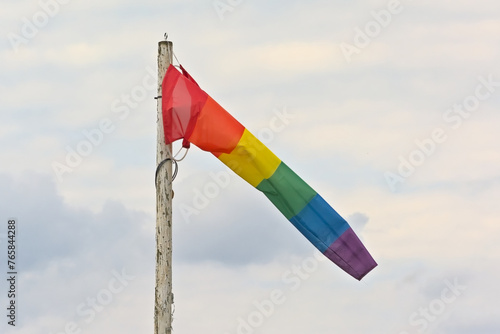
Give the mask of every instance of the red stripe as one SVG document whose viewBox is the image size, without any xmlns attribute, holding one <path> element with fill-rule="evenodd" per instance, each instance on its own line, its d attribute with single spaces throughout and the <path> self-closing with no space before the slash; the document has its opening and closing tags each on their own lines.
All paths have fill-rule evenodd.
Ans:
<svg viewBox="0 0 500 334">
<path fill-rule="evenodd" d="M 189 138 L 195 126 L 197 117 L 206 103 L 208 95 L 188 76 L 181 74 L 174 66 L 170 65 L 165 76 L 162 86 L 162 111 L 165 140 L 166 144 L 170 144 L 176 140 L 183 138 Z"/>
</svg>

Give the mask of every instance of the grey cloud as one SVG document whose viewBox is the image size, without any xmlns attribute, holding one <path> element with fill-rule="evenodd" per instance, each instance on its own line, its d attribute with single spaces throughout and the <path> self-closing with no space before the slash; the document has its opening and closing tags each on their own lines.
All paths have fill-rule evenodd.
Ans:
<svg viewBox="0 0 500 334">
<path fill-rule="evenodd" d="M 209 209 L 195 218 L 190 224 L 183 223 L 182 218 L 178 218 L 179 223 L 174 226 L 174 255 L 178 260 L 191 262 L 206 261 L 214 261 L 233 266 L 240 266 L 252 263 L 266 263 L 283 254 L 296 255 L 308 254 L 313 248 L 305 238 L 264 198 L 263 201 L 255 201 L 241 193 L 237 193 L 235 189 L 226 189 L 218 202 L 210 204 L 213 208 L 211 213 Z M 257 191 L 248 187 L 247 192 Z"/>
<path fill-rule="evenodd" d="M 18 254 L 17 263 L 19 274 L 19 303 L 22 307 L 22 325 L 36 322 L 45 317 L 53 317 L 61 319 L 61 327 L 67 321 L 74 319 L 77 305 L 107 286 L 113 270 L 120 271 L 124 268 L 128 274 L 138 276 L 146 274 L 154 278 L 154 220 L 146 214 L 129 210 L 119 203 L 109 201 L 104 204 L 101 212 L 94 213 L 89 210 L 69 206 L 57 192 L 54 183 L 49 176 L 26 172 L 17 177 L 4 174 L 0 174 L 0 211 L 3 221 L 10 217 L 17 218 L 19 227 L 17 241 Z M 3 280 L 0 287 L 3 292 Z M 58 328 L 48 328 L 54 331 Z"/>
</svg>

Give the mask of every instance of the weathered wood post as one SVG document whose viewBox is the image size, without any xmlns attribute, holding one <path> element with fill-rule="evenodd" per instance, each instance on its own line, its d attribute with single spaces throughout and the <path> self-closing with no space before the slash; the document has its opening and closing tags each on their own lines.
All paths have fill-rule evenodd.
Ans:
<svg viewBox="0 0 500 334">
<path fill-rule="evenodd" d="M 172 157 L 172 145 L 165 145 L 162 112 L 162 98 L 157 98 L 157 167 L 160 163 L 164 162 L 162 166 L 157 170 L 156 181 L 156 242 L 157 246 L 156 261 L 156 273 L 154 329 L 154 334 L 171 334 L 172 324 L 172 306 L 173 302 L 172 283 L 172 167 L 172 160 L 164 160 Z M 168 66 L 172 63 L 173 49 L 173 43 L 165 40 L 158 43 L 158 84 L 157 97 L 162 96 L 162 82 Z"/>
</svg>

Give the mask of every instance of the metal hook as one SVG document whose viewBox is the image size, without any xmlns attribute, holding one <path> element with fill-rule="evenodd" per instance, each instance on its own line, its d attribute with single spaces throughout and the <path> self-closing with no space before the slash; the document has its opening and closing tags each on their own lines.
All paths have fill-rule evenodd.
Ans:
<svg viewBox="0 0 500 334">
<path fill-rule="evenodd" d="M 165 32 L 164 35 L 165 41 L 169 40 L 168 39 L 168 33 Z"/>
</svg>

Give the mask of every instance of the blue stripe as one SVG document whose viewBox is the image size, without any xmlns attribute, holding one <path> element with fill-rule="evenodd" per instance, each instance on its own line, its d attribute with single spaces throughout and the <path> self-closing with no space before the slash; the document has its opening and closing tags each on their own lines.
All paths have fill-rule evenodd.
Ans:
<svg viewBox="0 0 500 334">
<path fill-rule="evenodd" d="M 290 221 L 319 251 L 324 253 L 332 243 L 336 240 L 349 228 L 349 225 L 318 193 L 298 214 L 290 219 Z"/>
</svg>

